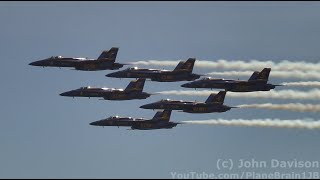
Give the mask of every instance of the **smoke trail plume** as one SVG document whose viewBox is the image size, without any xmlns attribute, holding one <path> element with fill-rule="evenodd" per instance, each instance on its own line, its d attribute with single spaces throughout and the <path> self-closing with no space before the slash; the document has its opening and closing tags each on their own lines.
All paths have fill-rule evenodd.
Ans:
<svg viewBox="0 0 320 180">
<path fill-rule="evenodd" d="M 320 121 L 314 121 L 294 120 L 290 120 L 270 119 L 255 119 L 251 120 L 237 119 L 227 120 L 221 119 L 217 119 L 215 120 L 200 120 L 186 121 L 182 121 L 182 123 L 187 124 L 193 124 L 214 125 L 235 126 L 256 127 L 265 127 L 286 128 L 293 128 L 312 129 L 320 129 Z"/>
<path fill-rule="evenodd" d="M 298 86 L 309 87 L 313 87 L 320 88 L 320 82 L 314 81 L 308 81 L 306 82 L 286 82 L 282 83 L 283 85 L 290 86 Z"/>
<path fill-rule="evenodd" d="M 320 112 L 320 104 L 305 104 L 297 103 L 281 104 L 277 104 L 268 103 L 264 104 L 246 104 L 240 105 L 237 107 L 246 108 L 256 108 L 263 109 L 280 110 L 284 110 L 300 112 Z"/>
<path fill-rule="evenodd" d="M 270 75 L 271 77 L 282 78 L 287 78 L 304 79 L 320 79 L 320 71 L 308 71 L 306 72 L 302 71 L 298 71 L 294 70 L 296 71 L 271 71 Z M 252 75 L 253 71 L 227 71 L 223 72 L 211 72 L 206 74 L 206 75 L 211 76 L 234 76 L 238 77 L 243 76 L 247 76 L 248 78 Z"/>
<path fill-rule="evenodd" d="M 301 71 L 319 71 L 320 69 L 320 63 L 311 63 L 302 61 L 296 62 L 285 60 L 280 61 L 280 62 L 267 61 L 249 60 L 251 61 L 235 60 L 218 60 L 214 61 L 202 60 L 198 60 L 195 62 L 195 66 L 201 68 L 227 69 L 245 70 L 249 70 L 256 71 L 261 70 L 266 67 L 269 67 L 277 71 L 292 71 L 296 70 Z M 146 61 L 141 61 L 131 62 L 131 64 L 136 65 L 149 65 L 170 66 L 175 66 L 177 65 L 179 61 L 161 60 L 148 60 Z"/>
<path fill-rule="evenodd" d="M 313 89 L 308 91 L 288 90 L 282 90 L 276 91 L 278 90 L 273 90 L 265 92 L 266 91 L 252 92 L 246 92 L 242 93 L 232 92 L 227 92 L 227 93 L 226 97 L 245 98 L 260 98 L 271 99 L 269 98 L 276 99 L 289 99 L 310 100 L 319 100 L 320 98 L 320 89 Z M 160 94 L 170 95 L 174 95 L 193 96 L 208 96 L 212 93 L 219 93 L 216 91 L 204 90 L 200 91 L 184 90 L 171 90 L 173 91 L 168 91 L 156 92 Z"/>
</svg>

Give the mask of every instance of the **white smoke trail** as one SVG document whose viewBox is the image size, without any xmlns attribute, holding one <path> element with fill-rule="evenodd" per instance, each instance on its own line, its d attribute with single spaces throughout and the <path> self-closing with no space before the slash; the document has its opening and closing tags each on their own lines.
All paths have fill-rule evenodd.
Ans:
<svg viewBox="0 0 320 180">
<path fill-rule="evenodd" d="M 315 87 L 320 88 L 320 82 L 316 81 L 308 81 L 306 82 L 286 82 L 282 83 L 283 85 L 290 86 L 298 86 L 311 87 Z"/>
<path fill-rule="evenodd" d="M 303 61 L 296 62 L 285 60 L 280 61 L 280 62 L 267 61 L 249 60 L 251 61 L 235 60 L 218 60 L 214 61 L 202 60 L 196 60 L 195 65 L 196 67 L 203 68 L 226 69 L 248 70 L 257 71 L 261 71 L 263 68 L 268 67 L 272 68 L 272 70 L 279 71 L 291 71 L 295 70 L 304 71 L 319 71 L 320 69 L 320 63 L 311 63 Z M 148 60 L 146 61 L 141 61 L 131 62 L 131 64 L 136 65 L 149 65 L 170 66 L 176 66 L 179 62 L 180 61 L 160 60 Z"/>
<path fill-rule="evenodd" d="M 287 78 L 304 79 L 320 79 L 320 71 L 309 71 L 305 72 L 301 71 L 296 71 L 296 70 L 294 71 L 272 71 L 271 70 L 270 77 L 283 78 Z M 248 78 L 252 75 L 253 71 L 227 71 L 223 72 L 211 72 L 206 74 L 206 75 L 211 76 L 238 76 L 236 77 L 243 76 L 247 76 Z"/>
<path fill-rule="evenodd" d="M 245 108 L 258 108 L 263 109 L 280 110 L 284 110 L 302 112 L 320 112 L 320 104 L 305 104 L 297 103 L 281 104 L 277 104 L 268 103 L 264 104 L 248 104 L 238 105 L 238 107 Z"/>
<path fill-rule="evenodd" d="M 319 100 L 320 98 L 320 89 L 313 89 L 308 91 L 288 90 L 282 90 L 276 91 L 278 90 L 273 90 L 265 92 L 264 91 L 254 92 L 245 92 L 241 93 L 235 92 L 227 92 L 227 93 L 226 97 L 245 98 L 262 98 L 271 99 L 269 98 L 276 99 L 289 99 L 310 100 Z M 156 92 L 160 94 L 171 95 L 194 96 L 208 96 L 212 93 L 219 93 L 216 91 L 204 90 L 200 91 L 184 90 L 173 90 L 169 91 L 166 91 Z"/>
<path fill-rule="evenodd" d="M 320 129 L 320 121 L 314 121 L 294 120 L 290 120 L 270 119 L 255 119 L 251 120 L 237 119 L 227 120 L 221 119 L 217 119 L 215 120 L 201 120 L 185 121 L 181 121 L 182 123 L 187 124 L 193 124 L 214 125 L 235 126 L 257 127 L 265 127 L 286 128 L 293 128 L 312 129 Z"/>
</svg>

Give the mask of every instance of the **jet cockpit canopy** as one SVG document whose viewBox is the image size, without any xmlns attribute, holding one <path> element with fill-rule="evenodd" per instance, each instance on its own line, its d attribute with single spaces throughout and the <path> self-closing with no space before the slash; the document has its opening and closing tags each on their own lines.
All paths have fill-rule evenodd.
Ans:
<svg viewBox="0 0 320 180">
<path fill-rule="evenodd" d="M 130 67 L 125 70 L 137 70 L 139 68 L 137 67 Z"/>
<path fill-rule="evenodd" d="M 64 57 L 61 56 L 51 56 L 50 59 L 60 59 Z"/>
</svg>

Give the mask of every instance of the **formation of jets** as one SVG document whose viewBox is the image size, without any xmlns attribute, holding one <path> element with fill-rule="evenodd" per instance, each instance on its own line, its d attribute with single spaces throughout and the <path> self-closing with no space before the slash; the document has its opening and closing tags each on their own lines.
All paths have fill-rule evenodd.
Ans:
<svg viewBox="0 0 320 180">
<path fill-rule="evenodd" d="M 269 91 L 279 85 L 268 84 L 268 79 L 272 68 L 265 68 L 261 71 L 255 71 L 248 81 L 218 79 L 207 77 L 198 80 L 202 75 L 192 73 L 196 58 L 190 58 L 185 61 L 180 61 L 174 70 L 148 69 L 144 69 L 136 67 L 130 67 L 126 69 L 107 74 L 106 77 L 121 78 L 135 78 L 136 80 L 131 81 L 125 89 L 114 88 L 84 87 L 61 93 L 60 96 L 75 97 L 94 97 L 103 98 L 100 100 L 124 100 L 145 99 L 155 94 L 143 92 L 146 79 L 153 81 L 164 82 L 193 81 L 181 85 L 181 87 L 188 88 L 195 88 L 225 89 L 217 94 L 212 93 L 205 102 L 201 102 L 177 100 L 163 99 L 159 101 L 140 106 L 140 108 L 147 109 L 155 109 L 164 111 L 158 111 L 152 119 L 112 116 L 108 118 L 89 123 L 93 126 L 122 126 L 129 127 L 133 130 L 171 129 L 182 123 L 174 122 L 170 122 L 170 118 L 172 110 L 177 110 L 181 112 L 192 113 L 219 113 L 228 111 L 235 107 L 224 105 L 224 101 L 227 91 L 240 92 Z M 109 50 L 104 50 L 97 59 L 93 59 L 74 57 L 53 56 L 49 58 L 33 62 L 29 64 L 33 66 L 48 67 L 65 67 L 74 68 L 74 70 L 88 71 L 111 70 L 117 70 L 128 64 L 115 63 L 119 48 L 113 47 Z"/>
</svg>

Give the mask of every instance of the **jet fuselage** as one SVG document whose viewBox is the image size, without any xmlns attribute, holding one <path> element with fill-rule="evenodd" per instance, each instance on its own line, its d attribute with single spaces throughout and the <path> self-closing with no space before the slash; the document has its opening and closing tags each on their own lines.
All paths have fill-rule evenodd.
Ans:
<svg viewBox="0 0 320 180">
<path fill-rule="evenodd" d="M 116 126 L 121 127 L 119 126 L 131 127 L 132 130 L 136 130 L 134 129 L 141 130 L 145 130 L 164 129 L 170 129 L 176 126 L 180 123 L 177 123 L 164 121 L 158 120 L 150 120 L 142 118 L 138 118 L 136 119 L 129 117 L 129 118 L 111 117 L 110 118 L 104 119 L 90 123 L 90 125 L 97 126 Z"/>
<path fill-rule="evenodd" d="M 152 80 L 150 81 L 167 82 L 186 81 L 191 81 L 200 78 L 200 75 L 187 72 L 183 71 L 171 71 L 167 70 L 149 69 L 129 68 L 128 69 L 116 72 L 111 73 L 106 75 L 107 77 L 124 78 L 147 78 Z"/>
<path fill-rule="evenodd" d="M 275 88 L 277 86 L 270 84 L 268 84 L 264 81 L 240 81 L 234 80 L 214 79 L 202 80 L 195 81 L 181 85 L 181 87 L 192 88 L 198 88 L 225 89 L 226 91 L 237 92 L 243 92 L 262 91 L 268 91 Z"/>
<path fill-rule="evenodd" d="M 84 87 L 74 90 L 73 90 L 59 94 L 62 96 L 77 97 L 101 97 L 105 99 L 106 100 L 122 100 L 141 99 L 145 99 L 151 96 L 149 95 L 152 95 L 145 92 L 135 91 L 126 91 L 122 89 L 102 88 L 92 88 Z"/>
<path fill-rule="evenodd" d="M 70 58 L 58 56 L 54 57 L 53 57 L 42 60 L 36 61 L 29 64 L 30 65 L 34 66 L 51 67 L 73 67 L 77 70 L 89 71 L 104 70 L 114 70 L 119 69 L 123 67 L 123 64 L 115 63 L 113 61 L 109 61 L 108 59 L 103 60 L 99 60 L 82 58 Z"/>
<path fill-rule="evenodd" d="M 216 103 L 205 103 L 201 102 L 183 101 L 177 101 L 167 100 L 164 100 L 148 104 L 141 106 L 140 107 L 140 108 L 147 109 L 158 109 L 177 110 L 182 110 L 183 112 L 194 113 L 206 113 L 219 112 L 223 112 L 227 111 L 231 109 L 231 107 L 222 104 Z"/>
</svg>

